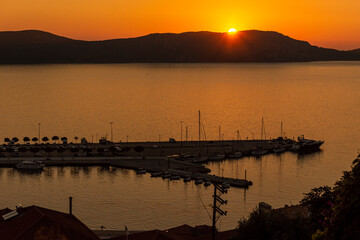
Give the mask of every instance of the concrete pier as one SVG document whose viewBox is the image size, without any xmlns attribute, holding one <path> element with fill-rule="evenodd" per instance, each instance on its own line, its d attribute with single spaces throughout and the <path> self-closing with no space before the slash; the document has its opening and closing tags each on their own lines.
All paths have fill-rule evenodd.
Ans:
<svg viewBox="0 0 360 240">
<path fill-rule="evenodd" d="M 253 183 L 244 179 L 223 178 L 218 176 L 207 174 L 211 171 L 203 165 L 177 160 L 164 156 L 179 154 L 189 154 L 196 155 L 200 152 L 202 156 L 207 156 L 214 153 L 229 153 L 239 151 L 250 151 L 257 147 L 260 143 L 264 146 L 268 145 L 270 148 L 269 142 L 249 141 L 204 141 L 202 142 L 191 142 L 174 143 L 166 142 L 143 142 L 121 143 L 95 144 L 68 144 L 64 145 L 56 144 L 26 145 L 3 145 L 0 154 L 0 167 L 14 167 L 18 162 L 26 160 L 35 160 L 42 161 L 47 166 L 111 166 L 137 170 L 142 169 L 148 172 L 167 172 L 173 175 L 195 179 L 209 180 L 214 183 L 227 183 L 232 186 L 237 187 L 248 187 Z"/>
</svg>

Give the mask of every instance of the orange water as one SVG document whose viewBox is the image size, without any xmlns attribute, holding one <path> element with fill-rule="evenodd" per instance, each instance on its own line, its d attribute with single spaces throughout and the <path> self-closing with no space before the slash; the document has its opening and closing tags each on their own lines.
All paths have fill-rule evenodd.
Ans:
<svg viewBox="0 0 360 240">
<path fill-rule="evenodd" d="M 301 156 L 296 154 L 270 155 L 259 158 L 247 158 L 208 164 L 215 174 L 242 178 L 246 169 L 248 178 L 255 184 L 246 191 L 232 188 L 227 196 L 229 203 L 224 209 L 228 210 L 228 216 L 221 218 L 221 229 L 229 229 L 236 226 L 238 220 L 249 213 L 259 201 L 264 201 L 276 207 L 298 202 L 305 192 L 316 186 L 333 184 L 339 178 L 344 170 L 348 170 L 357 153 L 360 141 L 359 95 L 360 79 L 360 62 L 320 62 L 314 63 L 264 64 L 141 64 L 0 66 L 0 143 L 6 137 L 38 136 L 38 123 L 41 123 L 41 136 L 85 137 L 89 140 L 111 135 L 109 122 L 113 122 L 113 139 L 125 141 L 128 134 L 129 141 L 152 141 L 167 140 L 170 136 L 180 140 L 180 121 L 183 121 L 183 135 L 185 139 L 185 126 L 189 129 L 188 140 L 197 139 L 197 111 L 201 109 L 202 119 L 207 139 L 218 139 L 218 128 L 220 124 L 224 139 L 236 139 L 236 130 L 240 131 L 240 138 L 260 138 L 261 118 L 264 117 L 266 137 L 277 137 L 280 133 L 280 124 L 282 120 L 285 134 L 291 138 L 303 134 L 309 138 L 326 140 L 322 152 Z M 190 183 L 170 182 L 159 179 L 151 179 L 149 175 L 137 176 L 133 171 L 117 169 L 93 168 L 49 168 L 40 175 L 23 175 L 12 169 L 0 169 L 0 187 L 1 197 L 0 208 L 13 207 L 20 202 L 24 205 L 35 204 L 67 212 L 67 196 L 74 196 L 74 214 L 92 228 L 99 228 L 102 224 L 109 229 L 121 229 L 126 225 L 130 229 L 163 229 L 186 223 L 194 225 L 211 223 L 203 205 L 208 206 L 211 202 L 212 189 Z"/>
</svg>

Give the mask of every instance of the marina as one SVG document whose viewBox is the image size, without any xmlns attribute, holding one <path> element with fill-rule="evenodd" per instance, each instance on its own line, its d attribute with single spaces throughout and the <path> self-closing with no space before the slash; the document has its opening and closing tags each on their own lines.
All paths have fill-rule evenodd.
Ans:
<svg viewBox="0 0 360 240">
<path fill-rule="evenodd" d="M 199 163 L 213 161 L 221 161 L 232 156 L 236 159 L 250 154 L 255 156 L 267 154 L 270 151 L 277 149 L 279 145 L 283 145 L 284 139 L 280 138 L 274 141 L 257 140 L 255 141 L 210 141 L 178 143 L 175 140 L 167 142 L 119 143 L 112 143 L 103 139 L 102 143 L 94 144 L 88 144 L 84 142 L 83 144 L 40 144 L 32 145 L 26 144 L 22 145 L 4 144 L 1 148 L 0 166 L 7 167 L 17 166 L 16 168 L 24 170 L 41 170 L 45 166 L 112 166 L 135 170 L 137 174 L 141 174 L 152 173 L 152 177 L 162 176 L 171 180 L 180 180 L 180 176 L 185 179 L 195 179 L 195 185 L 204 183 L 209 187 L 209 183 L 228 184 L 233 187 L 246 188 L 252 185 L 252 181 L 246 179 L 228 178 L 221 176 L 211 175 L 210 170 Z M 293 141 L 293 145 L 300 146 L 302 144 L 315 143 L 311 140 L 306 140 L 302 137 L 299 142 Z M 197 150 L 202 148 L 206 155 L 196 157 Z M 182 153 L 175 155 L 179 150 L 186 152 L 186 156 L 194 156 L 195 158 L 184 157 Z M 260 142 L 262 149 L 253 150 Z M 311 147 L 311 150 L 317 150 L 323 142 L 316 147 Z M 200 162 L 199 158 L 205 158 Z M 218 153 L 223 150 L 222 154 Z M 167 157 L 162 156 L 169 154 Z"/>
<path fill-rule="evenodd" d="M 1 145 L 5 137 L 17 137 L 23 147 L 23 136 L 38 137 L 38 123 L 42 123 L 40 138 L 47 136 L 50 147 L 60 147 L 50 152 L 45 152 L 46 144 L 37 146 L 40 150 L 21 152 L 24 148 L 4 151 L 0 160 L 6 161 L 13 158 L 17 161 L 61 157 L 61 150 L 65 161 L 69 156 L 69 161 L 76 155 L 87 160 L 82 149 L 76 152 L 83 136 L 96 150 L 98 139 L 105 135 L 111 142 L 111 127 L 109 122 L 113 122 L 113 140 L 123 152 L 121 157 L 164 157 L 175 155 L 174 160 L 182 155 L 188 162 L 198 161 L 206 168 L 211 169 L 210 175 L 239 179 L 246 179 L 254 183 L 248 188 L 231 187 L 228 194 L 227 216 L 222 218 L 221 229 L 235 228 L 240 218 L 248 216 L 259 202 L 265 202 L 277 208 L 297 203 L 314 187 L 334 184 L 351 165 L 358 149 L 360 126 L 355 110 L 358 106 L 357 92 L 360 73 L 359 63 L 327 62 L 312 63 L 272 64 L 159 64 L 67 65 L 1 66 L 0 77 L 2 85 L 9 87 L 0 89 L 1 108 L 5 110 L 1 122 Z M 151 177 L 151 172 L 137 175 L 135 170 L 107 165 L 89 165 L 85 162 L 78 165 L 72 165 L 46 165 L 41 172 L 18 171 L 13 165 L 0 167 L 0 189 L 4 194 L 3 207 L 13 207 L 19 203 L 25 206 L 34 204 L 66 212 L 68 195 L 74 197 L 74 214 L 92 229 L 98 229 L 102 225 L 109 229 L 121 229 L 125 223 L 130 230 L 165 229 L 187 223 L 191 225 L 208 224 L 208 217 L 200 200 L 206 205 L 211 203 L 212 187 L 206 187 L 202 184 L 196 185 L 192 178 L 174 180 Z M 265 155 L 254 156 L 245 151 L 247 144 L 256 149 L 256 139 L 260 139 L 261 120 L 262 116 L 266 125 L 266 143 L 275 146 L 271 141 L 281 135 L 280 128 L 281 120 L 284 126 L 283 135 L 297 142 L 297 136 L 304 134 L 306 139 L 325 140 L 318 152 L 303 152 L 284 150 L 282 144 Z M 206 136 L 202 134 L 201 158 L 198 158 L 198 125 L 197 112 L 200 108 Z M 212 153 L 224 154 L 223 142 L 226 153 L 234 153 L 221 160 L 209 161 L 205 158 Z M 68 138 L 68 144 L 71 148 L 54 144 L 51 138 L 55 135 Z M 104 152 L 92 150 L 89 155 L 107 157 L 111 153 L 110 149 Z M 145 146 L 142 152 L 135 152 L 135 146 Z M 180 152 L 181 132 L 181 120 L 183 147 Z M 221 124 L 221 142 L 217 131 Z M 242 157 L 234 156 L 236 152 L 242 152 Z M 31 144 L 24 147 L 36 147 L 30 139 Z M 176 142 L 170 143 L 168 138 L 174 138 Z"/>
</svg>

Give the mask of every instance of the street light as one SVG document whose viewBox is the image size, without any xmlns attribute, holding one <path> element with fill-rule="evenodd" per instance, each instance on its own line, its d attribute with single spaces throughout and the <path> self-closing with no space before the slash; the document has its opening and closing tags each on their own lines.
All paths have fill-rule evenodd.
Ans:
<svg viewBox="0 0 360 240">
<path fill-rule="evenodd" d="M 183 121 L 180 121 L 181 127 L 181 134 L 180 147 L 180 154 L 181 156 L 182 148 L 182 127 Z"/>
<path fill-rule="evenodd" d="M 40 129 L 41 123 L 38 123 L 38 133 L 39 145 L 41 142 L 40 133 Z"/>
<path fill-rule="evenodd" d="M 182 141 L 182 134 L 183 126 L 182 128 L 183 121 L 180 121 L 181 127 L 181 143 Z"/>
<path fill-rule="evenodd" d="M 111 142 L 113 142 L 113 130 L 112 126 L 114 122 L 108 122 L 110 123 L 111 131 Z"/>
</svg>

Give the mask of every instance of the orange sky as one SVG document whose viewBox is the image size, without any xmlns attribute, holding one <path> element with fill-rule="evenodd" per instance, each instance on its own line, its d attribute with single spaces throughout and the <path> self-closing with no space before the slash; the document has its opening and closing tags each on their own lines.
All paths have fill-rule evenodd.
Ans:
<svg viewBox="0 0 360 240">
<path fill-rule="evenodd" d="M 233 0 L 214 1 L 210 0 L 134 0 L 128 1 L 116 0 L 0 0 L 0 31 L 31 29 L 37 29 L 72 38 L 87 40 L 94 40 L 140 36 L 156 32 L 165 32 L 208 31 L 223 32 L 233 27 L 239 30 L 255 29 L 260 30 L 271 30 L 279 32 L 299 40 L 305 40 L 315 45 L 340 49 L 349 49 L 360 48 L 360 0 L 304 0 L 300 1 L 264 0 L 251 1 Z"/>
</svg>

